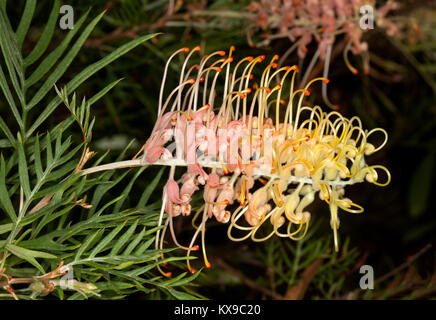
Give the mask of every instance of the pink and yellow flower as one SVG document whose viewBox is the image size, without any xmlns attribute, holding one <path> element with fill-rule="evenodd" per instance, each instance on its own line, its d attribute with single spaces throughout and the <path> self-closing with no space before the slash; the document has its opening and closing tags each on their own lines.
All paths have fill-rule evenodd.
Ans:
<svg viewBox="0 0 436 320">
<path fill-rule="evenodd" d="M 205 234 L 207 221 L 211 219 L 228 224 L 228 237 L 234 241 L 252 240 L 258 242 L 275 236 L 299 240 L 306 235 L 311 219 L 310 206 L 317 196 L 329 206 L 335 246 L 338 251 L 337 230 L 339 226 L 338 208 L 351 213 L 362 213 L 364 208 L 345 197 L 345 186 L 366 181 L 385 187 L 390 181 L 390 173 L 384 166 L 366 164 L 366 157 L 380 150 L 387 143 L 387 132 L 382 129 L 365 130 L 359 117 L 346 118 L 336 111 L 325 112 L 318 106 L 305 106 L 305 97 L 310 94 L 309 87 L 318 82 L 329 83 L 327 78 L 316 78 L 308 82 L 303 89 L 295 90 L 295 76 L 299 71 L 296 66 L 277 67 L 277 55 L 265 64 L 265 56 L 243 58 L 237 62 L 233 58 L 234 47 L 230 48 L 229 52 L 219 51 L 201 57 L 199 64 L 188 67 L 189 61 L 201 49 L 197 47 L 192 50 L 185 48 L 176 51 L 169 59 L 165 67 L 158 107 L 158 118 L 150 136 L 142 148 L 143 154 L 139 159 L 88 169 L 87 173 L 119 167 L 150 165 L 170 165 L 170 175 L 163 191 L 163 200 L 158 224 L 165 226 L 156 233 L 156 249 L 162 249 L 165 235 L 168 228 L 176 245 L 187 252 L 187 257 L 201 247 L 195 244 L 199 236 L 205 265 L 211 267 L 207 257 Z M 190 216 L 193 211 L 192 224 L 196 230 L 188 246 L 181 245 L 176 239 L 173 220 L 179 216 Z M 182 65 L 178 85 L 172 90 L 165 90 L 166 77 L 169 65 L 175 56 L 184 53 L 188 54 Z M 192 198 L 196 193 L 202 193 L 202 206 L 193 209 Z M 263 63 L 264 69 L 259 79 L 254 82 L 252 71 Z M 375 133 L 383 136 L 383 142 L 377 146 L 369 142 Z M 175 178 L 176 167 L 184 167 L 187 171 L 179 178 Z M 380 175 L 384 171 L 386 181 L 380 183 Z M 188 259 L 187 264 L 190 271 L 195 272 Z M 275 83 L 276 75 L 280 75 L 280 83 Z M 289 97 L 289 101 L 282 101 L 285 96 Z M 159 269 L 165 275 L 171 275 Z"/>
</svg>

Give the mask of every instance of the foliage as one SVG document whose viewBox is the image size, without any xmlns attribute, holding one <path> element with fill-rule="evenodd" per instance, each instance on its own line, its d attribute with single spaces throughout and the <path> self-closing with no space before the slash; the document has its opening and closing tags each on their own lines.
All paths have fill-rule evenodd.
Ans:
<svg viewBox="0 0 436 320">
<path fill-rule="evenodd" d="M 85 67 L 53 95 L 53 87 L 66 72 L 86 40 L 105 13 L 100 14 L 85 25 L 88 11 L 78 20 L 74 28 L 54 50 L 46 52 L 58 18 L 60 2 L 55 1 L 45 29 L 31 52 L 26 56 L 22 56 L 21 50 L 35 10 L 36 1 L 27 1 L 18 28 L 13 32 L 4 4 L 0 9 L 0 42 L 5 66 L 0 66 L 0 85 L 14 119 L 0 118 L 1 129 L 5 138 L 1 140 L 2 152 L 0 163 L 0 179 L 2 216 L 0 227 L 1 286 L 10 297 L 27 299 L 50 293 L 61 299 L 78 299 L 93 296 L 109 299 L 118 299 L 136 292 L 151 296 L 192 297 L 178 289 L 194 279 L 197 275 L 187 277 L 185 272 L 172 279 L 163 279 L 154 271 L 156 264 L 176 262 L 179 258 L 169 256 L 164 260 L 158 260 L 162 252 L 151 249 L 156 229 L 156 204 L 149 203 L 150 195 L 157 183 L 151 184 L 143 190 L 140 200 L 135 203 L 128 197 L 136 181 L 147 168 L 143 168 L 133 173 L 128 170 L 121 173 L 107 172 L 88 177 L 80 173 L 85 163 L 97 165 L 107 158 L 107 152 L 94 161 L 89 159 L 95 154 L 89 150 L 95 118 L 91 119 L 91 107 L 120 81 L 114 81 L 88 99 L 76 104 L 76 94 L 69 95 L 90 77 L 113 61 L 157 34 L 145 35 L 126 43 L 103 58 Z M 37 132 L 39 128 L 63 102 L 72 114 L 44 133 Z M 77 144 L 67 133 L 79 126 L 83 141 Z M 125 184 L 120 193 L 107 195 L 108 191 L 120 184 Z M 120 161 L 129 148 L 130 144 L 117 156 Z M 77 32 L 77 40 L 70 44 Z"/>
</svg>

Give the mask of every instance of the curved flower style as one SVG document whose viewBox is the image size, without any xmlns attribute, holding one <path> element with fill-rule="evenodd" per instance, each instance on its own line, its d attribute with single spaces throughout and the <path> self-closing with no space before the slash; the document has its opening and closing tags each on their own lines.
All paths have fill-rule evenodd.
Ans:
<svg viewBox="0 0 436 320">
<path fill-rule="evenodd" d="M 224 51 L 217 51 L 202 57 L 199 63 L 188 67 L 189 60 L 201 47 L 191 50 L 184 48 L 176 51 L 169 59 L 165 67 L 159 99 L 158 118 L 150 136 L 142 148 L 143 153 L 141 158 L 84 170 L 88 173 L 108 169 L 154 164 L 171 166 L 170 175 L 163 192 L 163 201 L 158 224 L 165 227 L 156 234 L 156 249 L 163 249 L 164 234 L 169 229 L 175 244 L 186 251 L 188 259 L 191 253 L 201 248 L 195 242 L 201 236 L 201 247 L 206 267 L 210 267 L 206 252 L 205 234 L 207 221 L 214 218 L 219 222 L 229 224 L 228 237 L 236 242 L 250 238 L 254 241 L 265 241 L 273 235 L 298 240 L 304 237 L 308 229 L 311 218 L 308 208 L 317 196 L 329 205 L 335 246 L 338 251 L 337 230 L 339 226 L 338 208 L 351 213 L 362 213 L 364 208 L 345 197 L 345 186 L 365 181 L 384 187 L 390 182 L 390 173 L 384 166 L 366 164 L 366 157 L 380 150 L 387 143 L 387 132 L 382 129 L 365 130 L 359 117 L 346 118 L 336 111 L 326 113 L 318 106 L 311 107 L 304 104 L 305 97 L 310 95 L 309 87 L 316 82 L 329 83 L 327 78 L 316 78 L 308 82 L 303 89 L 294 89 L 296 75 L 299 71 L 297 66 L 277 67 L 277 55 L 265 64 L 265 56 L 243 58 L 237 62 L 233 61 L 233 46 L 227 55 Z M 193 213 L 192 224 L 196 230 L 188 246 L 183 246 L 177 241 L 172 220 L 178 216 L 190 216 L 192 211 L 191 200 L 197 192 L 202 192 L 203 205 Z M 166 77 L 169 66 L 174 57 L 184 53 L 188 53 L 182 65 L 178 84 L 173 90 L 165 90 Z M 370 142 L 373 134 L 384 134 L 384 141 L 378 147 Z M 253 76 L 254 68 L 262 63 L 265 67 L 260 77 L 254 83 Z M 175 177 L 176 167 L 185 167 L 186 171 L 179 179 Z M 383 170 L 387 177 L 386 182 L 380 182 L 379 175 Z M 195 272 L 187 259 L 188 270 Z M 280 83 L 275 83 L 276 75 L 280 75 Z M 170 274 L 158 268 L 166 277 Z M 164 223 L 165 212 L 169 217 Z"/>
</svg>

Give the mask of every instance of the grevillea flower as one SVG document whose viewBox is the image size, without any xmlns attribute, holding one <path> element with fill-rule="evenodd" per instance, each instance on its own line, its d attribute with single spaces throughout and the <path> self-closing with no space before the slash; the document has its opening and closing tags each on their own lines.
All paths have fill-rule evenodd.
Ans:
<svg viewBox="0 0 436 320">
<path fill-rule="evenodd" d="M 318 44 L 320 57 L 325 58 L 328 48 L 334 41 L 336 36 L 343 34 L 347 36 L 349 43 L 347 50 L 351 50 L 355 55 L 368 51 L 368 44 L 362 40 L 364 30 L 360 25 L 362 15 L 361 8 L 369 6 L 375 9 L 376 5 L 376 0 L 289 0 L 285 1 L 279 0 L 259 0 L 251 3 L 248 9 L 256 15 L 253 24 L 265 31 L 278 31 L 270 35 L 265 35 L 266 39 L 263 43 L 267 43 L 273 39 L 285 37 L 296 43 L 295 48 L 301 58 L 305 57 L 308 51 L 307 47 L 314 39 Z M 398 3 L 393 0 L 389 0 L 375 11 L 375 24 L 386 29 L 388 35 L 393 36 L 399 33 L 399 26 L 386 17 L 390 12 L 398 7 Z M 353 72 L 358 72 L 353 67 Z"/>
<path fill-rule="evenodd" d="M 287 38 L 293 43 L 278 62 L 279 67 L 292 52 L 296 50 L 300 59 L 304 59 L 308 52 L 308 45 L 314 42 L 318 43 L 318 47 L 313 56 L 303 77 L 302 84 L 306 83 L 309 75 L 318 60 L 324 61 L 323 77 L 328 77 L 330 61 L 332 54 L 332 50 L 337 38 L 344 35 L 345 45 L 343 52 L 344 61 L 349 70 L 355 74 L 359 73 L 358 69 L 352 65 L 349 59 L 349 53 L 362 56 L 364 74 L 369 73 L 369 58 L 368 43 L 363 40 L 363 36 L 367 29 L 360 23 L 366 21 L 364 14 L 373 14 L 373 26 L 385 30 L 388 36 L 396 36 L 400 34 L 399 30 L 411 25 L 417 26 L 411 19 L 391 19 L 387 16 L 400 5 L 395 1 L 389 0 L 376 8 L 376 0 L 254 0 L 247 9 L 254 14 L 253 18 L 247 33 L 249 43 L 254 46 L 250 35 L 253 31 L 262 30 L 265 39 L 256 44 L 260 46 L 267 45 L 273 40 Z M 328 100 L 325 84 L 323 90 L 323 98 L 325 103 L 334 110 L 338 108 Z"/>
<path fill-rule="evenodd" d="M 85 173 L 124 167 L 148 165 L 170 165 L 170 175 L 163 192 L 163 201 L 158 224 L 164 224 L 164 228 L 156 233 L 156 249 L 163 249 L 165 233 L 169 229 L 175 244 L 187 252 L 187 257 L 201 247 L 195 244 L 200 236 L 205 266 L 210 267 L 206 252 L 205 234 L 207 220 L 214 219 L 221 223 L 228 223 L 228 237 L 234 241 L 252 240 L 263 241 L 273 236 L 283 237 L 298 240 L 305 236 L 312 218 L 309 207 L 317 196 L 329 206 L 335 246 L 338 251 L 339 209 L 352 213 L 362 213 L 364 208 L 345 197 L 345 186 L 366 181 L 385 187 L 390 181 L 390 173 L 384 166 L 366 164 L 366 157 L 380 150 L 387 143 L 387 132 L 381 128 L 365 130 L 359 117 L 346 118 L 336 111 L 326 113 L 318 106 L 313 107 L 305 105 L 305 97 L 310 95 L 309 87 L 316 82 L 329 83 L 327 78 L 316 78 L 308 82 L 303 89 L 295 89 L 295 76 L 299 71 L 297 66 L 277 67 L 278 55 L 267 62 L 264 56 L 243 58 L 237 62 L 233 60 L 233 46 L 228 53 L 218 51 L 201 57 L 199 64 L 189 65 L 190 58 L 201 49 L 197 47 L 192 50 L 184 48 L 177 51 L 170 57 L 165 67 L 158 107 L 158 118 L 151 134 L 141 150 L 143 154 L 140 158 L 88 169 Z M 196 229 L 188 246 L 182 245 L 177 241 L 172 221 L 179 216 L 191 216 L 191 200 L 195 193 L 202 193 L 203 204 L 193 212 L 192 224 Z M 178 86 L 171 90 L 164 88 L 168 68 L 175 55 L 187 54 L 181 68 Z M 383 135 L 383 142 L 377 146 L 371 143 L 372 135 Z M 263 65 L 263 72 L 258 79 L 253 80 L 253 69 Z M 175 178 L 176 167 L 184 167 L 187 171 L 179 178 Z M 386 177 L 384 182 L 380 182 L 380 175 L 383 171 Z M 276 75 L 280 75 L 280 83 L 275 83 Z M 195 272 L 187 259 L 187 264 L 190 271 Z M 284 96 L 289 97 L 288 101 L 282 100 Z M 166 276 L 171 275 L 159 269 Z"/>
</svg>

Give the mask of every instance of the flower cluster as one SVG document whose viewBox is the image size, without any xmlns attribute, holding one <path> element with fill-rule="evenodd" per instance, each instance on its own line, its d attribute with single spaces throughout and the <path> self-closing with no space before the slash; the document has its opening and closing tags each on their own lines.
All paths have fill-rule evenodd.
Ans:
<svg viewBox="0 0 436 320">
<path fill-rule="evenodd" d="M 261 0 L 259 1 L 254 1 L 249 5 L 249 10 L 256 14 L 256 19 L 254 20 L 259 28 L 263 30 L 278 30 L 278 34 L 273 38 L 284 37 L 288 37 L 293 42 L 298 40 L 298 55 L 303 58 L 307 52 L 307 45 L 314 40 L 319 43 L 319 49 L 322 57 L 325 55 L 328 46 L 334 39 L 334 37 L 340 34 L 346 34 L 350 41 L 350 48 L 355 55 L 368 50 L 367 43 L 362 41 L 362 36 L 364 31 L 359 24 L 362 17 L 361 7 L 368 6 L 375 8 L 375 0 L 292 0 L 288 1 L 276 0 Z M 392 36 L 398 33 L 398 26 L 385 17 L 387 14 L 398 6 L 395 1 L 389 0 L 375 12 L 376 16 L 376 24 L 386 28 L 388 34 Z"/>
<path fill-rule="evenodd" d="M 255 13 L 254 25 L 263 30 L 278 30 L 274 35 L 266 35 L 266 42 L 279 38 L 289 38 L 294 44 L 300 58 L 304 58 L 308 50 L 307 46 L 315 40 L 318 44 L 319 56 L 324 59 L 330 46 L 334 43 L 335 37 L 344 33 L 349 41 L 344 52 L 345 62 L 354 74 L 358 71 L 348 61 L 347 54 L 350 49 L 355 54 L 367 54 L 368 46 L 366 42 L 362 41 L 364 30 L 360 24 L 362 17 L 361 8 L 375 8 L 375 0 L 292 0 L 288 1 L 274 0 L 261 0 L 250 3 L 249 10 Z M 393 36 L 398 34 L 398 25 L 385 17 L 389 12 L 397 8 L 398 4 L 394 0 L 389 0 L 374 12 L 376 25 L 385 28 L 388 35 Z M 365 63 L 365 72 L 369 66 Z"/>
<path fill-rule="evenodd" d="M 387 143 L 387 132 L 382 129 L 365 130 L 359 117 L 346 118 L 336 111 L 326 113 L 318 106 L 313 107 L 305 105 L 305 97 L 310 95 L 309 87 L 316 82 L 329 83 L 327 78 L 317 78 L 308 82 L 303 89 L 295 89 L 295 76 L 299 71 L 297 66 L 277 67 L 277 54 L 267 63 L 264 56 L 244 58 L 237 62 L 233 61 L 233 46 L 228 53 L 219 51 L 203 56 L 198 64 L 188 65 L 193 55 L 202 49 L 198 47 L 191 50 L 183 48 L 175 52 L 167 62 L 160 92 L 157 120 L 150 136 L 142 148 L 141 164 L 170 165 L 170 175 L 163 192 L 163 201 L 159 223 L 163 223 L 165 213 L 168 215 L 162 233 L 158 232 L 156 239 L 156 249 L 162 249 L 165 233 L 169 228 L 175 243 L 190 255 L 191 251 L 201 249 L 195 243 L 201 233 L 201 246 L 206 267 L 210 267 L 205 248 L 206 221 L 213 218 L 220 222 L 229 224 L 228 237 L 236 242 L 250 238 L 254 241 L 263 241 L 275 235 L 296 240 L 301 239 L 307 232 L 311 216 L 308 207 L 317 197 L 329 204 L 335 247 L 338 251 L 337 230 L 339 226 L 338 208 L 353 213 L 360 213 L 364 209 L 345 196 L 345 186 L 366 180 L 380 186 L 388 185 L 390 178 L 389 172 L 384 166 L 366 164 L 365 157 L 381 149 Z M 203 205 L 193 213 L 192 223 L 196 230 L 188 247 L 179 244 L 174 233 L 173 219 L 178 216 L 190 216 L 193 209 L 190 202 L 196 192 L 202 192 Z M 175 56 L 188 53 L 182 65 L 178 85 L 172 90 L 166 93 L 165 84 L 169 66 Z M 381 145 L 375 146 L 369 141 L 372 134 L 384 134 Z M 254 67 L 264 64 L 263 72 L 257 81 L 253 80 Z M 180 178 L 176 178 L 176 167 L 185 167 L 186 171 Z M 387 182 L 380 183 L 379 175 L 384 170 Z M 276 75 L 280 75 L 280 83 L 275 83 Z M 187 264 L 191 272 L 195 272 L 187 259 Z"/>
</svg>

